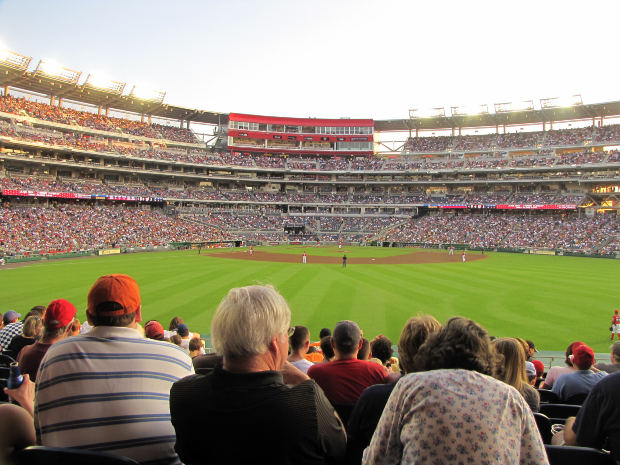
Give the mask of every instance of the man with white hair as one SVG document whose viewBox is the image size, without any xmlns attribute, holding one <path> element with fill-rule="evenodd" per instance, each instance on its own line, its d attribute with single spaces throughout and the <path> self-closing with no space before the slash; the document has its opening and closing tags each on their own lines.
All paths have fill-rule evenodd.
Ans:
<svg viewBox="0 0 620 465">
<path fill-rule="evenodd" d="M 292 464 L 301 463 L 320 464 L 345 457 L 346 437 L 342 423 L 319 387 L 287 362 L 290 327 L 290 310 L 284 298 L 272 286 L 250 286 L 231 289 L 218 307 L 212 321 L 211 331 L 213 344 L 217 352 L 223 356 L 223 366 L 218 366 L 210 374 L 189 376 L 173 384 L 170 395 L 171 419 L 176 431 L 176 451 L 186 465 L 218 463 L 237 464 L 248 463 Z M 296 371 L 301 382 L 293 387 L 284 383 L 282 369 Z"/>
</svg>

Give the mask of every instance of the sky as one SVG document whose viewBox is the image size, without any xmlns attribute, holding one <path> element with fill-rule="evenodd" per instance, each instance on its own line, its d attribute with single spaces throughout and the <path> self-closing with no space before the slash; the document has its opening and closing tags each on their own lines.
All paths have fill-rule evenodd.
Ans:
<svg viewBox="0 0 620 465">
<path fill-rule="evenodd" d="M 465 1 L 271 0 L 179 0 L 173 1 L 144 0 L 0 0 L 0 46 L 34 58 L 32 67 L 41 59 L 50 59 L 84 74 L 98 73 L 129 85 L 140 84 L 166 92 L 165 103 L 211 111 L 298 117 L 400 119 L 407 118 L 409 109 L 483 104 L 581 94 L 585 104 L 620 100 L 617 27 L 620 10 L 620 1 L 524 0 Z"/>
</svg>

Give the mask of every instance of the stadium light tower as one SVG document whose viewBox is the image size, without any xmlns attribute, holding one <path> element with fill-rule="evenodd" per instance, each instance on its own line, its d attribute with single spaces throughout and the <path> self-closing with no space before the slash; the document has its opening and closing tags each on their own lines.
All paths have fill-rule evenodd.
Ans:
<svg viewBox="0 0 620 465">
<path fill-rule="evenodd" d="M 157 91 L 149 88 L 145 86 L 138 86 L 134 85 L 130 93 L 130 97 L 134 97 L 142 100 L 151 102 L 162 103 L 165 96 L 165 92 L 161 91 Z"/>
<path fill-rule="evenodd" d="M 20 54 L 9 50 L 0 45 L 0 65 L 11 68 L 19 70 L 26 70 L 30 63 L 32 58 Z"/>
<path fill-rule="evenodd" d="M 487 104 L 483 104 L 479 105 L 471 105 L 451 106 L 451 112 L 452 116 L 468 116 L 475 115 L 488 114 L 489 113 Z"/>
<path fill-rule="evenodd" d="M 582 95 L 576 94 L 569 97 L 558 97 L 542 99 L 540 101 L 541 108 L 545 109 L 546 108 L 571 107 L 572 106 L 583 105 Z"/>
<path fill-rule="evenodd" d="M 76 84 L 81 74 L 81 72 L 64 67 L 51 60 L 40 60 L 34 72 L 34 76 L 50 78 L 56 80 L 67 82 L 72 84 Z"/>
<path fill-rule="evenodd" d="M 444 107 L 435 107 L 437 108 L 421 109 L 409 109 L 409 115 L 410 119 L 421 118 L 428 118 L 445 117 L 446 113 Z"/>
<path fill-rule="evenodd" d="M 534 104 L 533 100 L 525 100 L 521 101 L 513 102 L 495 103 L 494 105 L 495 111 L 497 113 L 503 113 L 521 111 L 529 111 L 534 109 Z"/>
<path fill-rule="evenodd" d="M 122 94 L 126 84 L 121 82 L 112 80 L 105 77 L 101 75 L 89 73 L 84 83 L 84 87 L 91 88 L 102 91 L 107 92 L 118 95 Z"/>
</svg>

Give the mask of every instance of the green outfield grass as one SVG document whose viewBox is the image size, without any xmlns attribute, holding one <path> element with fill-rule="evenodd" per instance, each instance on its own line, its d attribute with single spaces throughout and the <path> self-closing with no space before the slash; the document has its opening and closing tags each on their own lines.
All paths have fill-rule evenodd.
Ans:
<svg viewBox="0 0 620 465">
<path fill-rule="evenodd" d="M 165 326 L 174 315 L 181 315 L 193 330 L 209 334 L 211 317 L 218 303 L 231 287 L 260 283 L 274 284 L 289 302 L 293 315 L 292 324 L 307 324 L 315 338 L 322 327 L 333 327 L 336 322 L 345 319 L 356 320 L 369 337 L 383 333 L 396 342 L 405 321 L 412 315 L 428 313 L 443 321 L 452 316 L 459 315 L 475 319 L 494 336 L 519 336 L 534 340 L 539 348 L 546 350 L 564 350 L 569 341 L 582 340 L 599 352 L 607 352 L 609 344 L 609 324 L 614 308 L 620 308 L 620 260 L 491 253 L 486 260 L 464 263 L 393 265 L 349 265 L 345 270 L 339 265 L 311 264 L 311 255 L 341 255 L 337 247 L 291 247 L 268 247 L 263 250 L 300 254 L 306 249 L 310 257 L 310 264 L 245 261 L 209 257 L 209 252 L 188 251 L 134 254 L 33 263 L 17 268 L 0 270 L 0 312 L 14 309 L 23 314 L 33 305 L 44 304 L 55 298 L 65 298 L 77 305 L 79 318 L 84 319 L 87 290 L 99 275 L 110 273 L 125 273 L 134 276 L 141 287 L 144 319 L 159 319 Z M 349 257 L 375 257 L 412 252 L 406 249 L 343 247 Z"/>
</svg>

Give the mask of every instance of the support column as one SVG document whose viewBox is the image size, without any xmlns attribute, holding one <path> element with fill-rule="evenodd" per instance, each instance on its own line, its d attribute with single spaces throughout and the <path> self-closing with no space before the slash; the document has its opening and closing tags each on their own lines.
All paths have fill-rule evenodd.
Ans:
<svg viewBox="0 0 620 465">
<path fill-rule="evenodd" d="M 7 85 L 5 86 L 4 87 L 4 95 L 7 96 L 9 95 L 9 90 L 11 88 Z"/>
<path fill-rule="evenodd" d="M 56 99 L 54 95 L 51 95 L 50 98 L 50 106 L 54 106 L 56 102 Z"/>
</svg>

